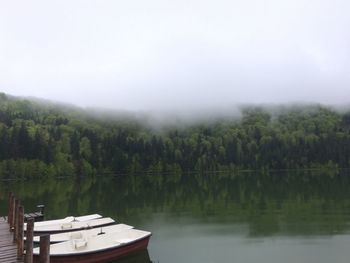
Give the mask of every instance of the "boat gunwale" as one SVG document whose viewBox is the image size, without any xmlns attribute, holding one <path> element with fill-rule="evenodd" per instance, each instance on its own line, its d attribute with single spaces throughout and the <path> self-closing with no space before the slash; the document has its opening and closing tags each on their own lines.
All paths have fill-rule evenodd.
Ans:
<svg viewBox="0 0 350 263">
<path fill-rule="evenodd" d="M 104 224 L 93 226 L 86 227 L 84 226 L 79 228 L 67 229 L 63 229 L 48 231 L 47 230 L 43 231 L 38 230 L 34 231 L 34 235 L 36 236 L 40 236 L 48 234 L 50 235 L 53 234 L 64 233 L 76 231 L 79 231 L 92 229 L 102 227 L 116 224 L 115 220 L 114 222 L 109 222 Z"/>
</svg>

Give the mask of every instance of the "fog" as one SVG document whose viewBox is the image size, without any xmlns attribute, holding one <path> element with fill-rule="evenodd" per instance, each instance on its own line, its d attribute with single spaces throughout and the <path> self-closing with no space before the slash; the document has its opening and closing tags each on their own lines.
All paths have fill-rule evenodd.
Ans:
<svg viewBox="0 0 350 263">
<path fill-rule="evenodd" d="M 263 104 L 320 103 L 330 105 L 349 105 L 350 83 L 350 15 L 350 2 L 343 0 L 321 0 L 315 1 L 289 0 L 201 1 L 197 0 L 163 1 L 156 0 L 144 1 L 97 1 L 89 0 L 75 1 L 15 1 L 2 1 L 0 12 L 0 91 L 14 95 L 31 96 L 69 103 L 88 108 L 94 107 L 139 112 L 170 112 L 200 114 L 207 116 L 215 112 L 225 113 L 243 104 Z"/>
</svg>

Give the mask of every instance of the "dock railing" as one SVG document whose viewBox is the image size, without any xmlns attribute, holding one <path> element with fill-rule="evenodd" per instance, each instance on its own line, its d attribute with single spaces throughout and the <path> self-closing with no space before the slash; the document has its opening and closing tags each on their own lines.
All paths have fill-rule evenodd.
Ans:
<svg viewBox="0 0 350 263">
<path fill-rule="evenodd" d="M 9 231 L 13 233 L 13 243 L 15 243 L 17 247 L 17 260 L 24 260 L 25 263 L 33 263 L 33 247 L 34 225 L 35 218 L 28 218 L 27 222 L 25 248 L 24 245 L 24 208 L 21 204 L 19 199 L 16 198 L 14 194 L 11 191 L 9 194 L 8 206 L 8 210 L 7 221 L 9 225 Z M 39 257 L 40 259 L 40 263 L 50 263 L 50 236 L 48 235 L 40 238 L 40 253 Z"/>
</svg>

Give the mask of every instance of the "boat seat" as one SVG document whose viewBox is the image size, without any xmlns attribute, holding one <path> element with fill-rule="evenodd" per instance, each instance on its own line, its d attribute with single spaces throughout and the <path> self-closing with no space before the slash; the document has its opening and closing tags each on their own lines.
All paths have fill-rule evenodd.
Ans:
<svg viewBox="0 0 350 263">
<path fill-rule="evenodd" d="M 72 228 L 72 224 L 70 223 L 64 223 L 61 225 L 61 229 L 71 229 Z"/>
<path fill-rule="evenodd" d="M 86 247 L 88 242 L 86 241 L 88 240 L 84 239 L 80 238 L 82 239 L 74 239 L 73 241 L 73 245 L 75 249 L 80 249 Z"/>
</svg>

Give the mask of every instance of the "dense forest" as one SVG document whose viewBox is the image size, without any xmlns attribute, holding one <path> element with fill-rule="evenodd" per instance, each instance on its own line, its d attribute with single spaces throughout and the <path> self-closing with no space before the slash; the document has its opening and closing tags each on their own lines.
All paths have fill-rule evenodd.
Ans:
<svg viewBox="0 0 350 263">
<path fill-rule="evenodd" d="M 164 125 L 156 129 L 136 118 L 116 117 L 112 114 L 99 116 L 75 107 L 19 98 L 0 93 L 0 177 L 6 179 L 23 177 L 27 178 L 55 176 L 71 176 L 100 175 L 110 173 L 149 172 L 177 172 L 234 169 L 293 169 L 331 167 L 350 167 L 350 111 L 338 111 L 328 107 L 317 105 L 308 106 L 268 107 L 242 107 L 240 117 L 232 116 L 209 121 L 195 122 L 191 125 Z"/>
</svg>

